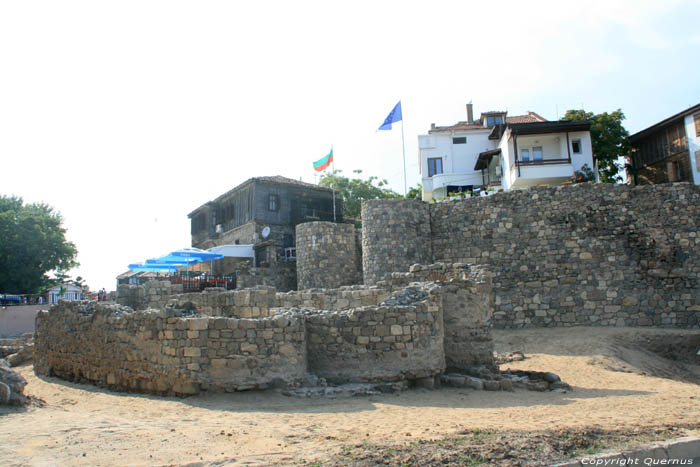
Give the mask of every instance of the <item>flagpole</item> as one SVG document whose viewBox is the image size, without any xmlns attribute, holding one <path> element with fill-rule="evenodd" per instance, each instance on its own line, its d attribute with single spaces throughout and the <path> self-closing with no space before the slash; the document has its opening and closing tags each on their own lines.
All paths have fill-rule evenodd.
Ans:
<svg viewBox="0 0 700 467">
<path fill-rule="evenodd" d="M 403 117 L 401 118 L 402 132 L 402 144 L 403 160 L 404 182 L 404 197 L 408 196 L 407 195 L 406 173 L 405 154 L 404 132 L 404 130 Z"/>
<path fill-rule="evenodd" d="M 333 223 L 337 222 L 336 219 L 336 212 L 335 193 L 334 182 L 334 178 L 331 179 L 331 180 L 333 199 Z M 332 165 L 332 177 L 334 177 L 335 168 L 334 167 L 334 163 L 333 144 L 331 147 L 331 153 L 333 158 Z"/>
</svg>

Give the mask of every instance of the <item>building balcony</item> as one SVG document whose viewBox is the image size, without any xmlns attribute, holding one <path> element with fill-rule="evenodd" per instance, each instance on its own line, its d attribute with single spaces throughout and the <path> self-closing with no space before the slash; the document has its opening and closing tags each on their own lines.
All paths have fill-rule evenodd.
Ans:
<svg viewBox="0 0 700 467">
<path fill-rule="evenodd" d="M 448 186 L 464 186 L 473 185 L 482 186 L 482 174 L 479 172 L 473 172 L 469 173 L 451 173 L 437 174 L 423 179 L 423 191 L 437 191 Z"/>
<path fill-rule="evenodd" d="M 573 163 L 567 158 L 549 158 L 537 160 L 517 161 L 512 164 L 510 170 L 511 172 L 512 188 L 524 188 L 546 184 L 546 185 L 559 184 L 571 179 L 574 173 Z"/>
</svg>

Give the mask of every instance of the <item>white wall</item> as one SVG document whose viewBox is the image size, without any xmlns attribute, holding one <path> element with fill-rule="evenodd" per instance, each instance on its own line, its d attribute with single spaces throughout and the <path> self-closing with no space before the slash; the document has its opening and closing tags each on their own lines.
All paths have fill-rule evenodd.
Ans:
<svg viewBox="0 0 700 467">
<path fill-rule="evenodd" d="M 590 132 L 569 132 L 569 148 L 566 147 L 566 133 L 522 136 L 518 138 L 518 157 L 522 158 L 520 149 L 525 148 L 530 149 L 530 160 L 532 160 L 532 146 L 543 146 L 543 159 L 568 158 L 570 149 L 573 170 L 566 169 L 566 173 L 562 172 L 564 166 L 554 168 L 540 167 L 528 167 L 527 172 L 523 172 L 524 167 L 521 167 L 521 176 L 525 178 L 540 178 L 557 177 L 573 175 L 574 170 L 579 170 L 585 163 L 593 170 L 593 157 Z M 510 168 L 514 159 L 514 142 L 509 130 L 503 136 L 499 144 L 504 160 L 504 170 L 503 187 L 505 191 L 511 189 L 518 177 L 517 169 L 511 172 Z M 581 141 L 581 154 L 573 153 L 572 142 L 575 138 Z M 559 141 L 555 140 L 558 136 Z"/>
<path fill-rule="evenodd" d="M 428 176 L 428 158 L 442 158 L 443 174 L 462 174 L 466 176 L 460 181 L 459 177 L 449 177 L 449 185 L 462 185 L 481 184 L 481 172 L 474 169 L 479 153 L 496 148 L 496 142 L 488 139 L 491 129 L 449 131 L 418 136 L 421 169 L 424 200 L 429 200 L 433 196 L 429 194 L 445 185 L 446 181 L 431 180 Z M 452 137 L 466 137 L 466 144 L 452 144 Z"/>
<path fill-rule="evenodd" d="M 573 132 L 569 133 L 569 148 L 571 152 L 572 165 L 575 170 L 579 170 L 586 163 L 591 170 L 594 170 L 592 146 L 590 132 L 586 131 L 584 132 Z M 581 154 L 574 154 L 571 144 L 574 139 L 581 139 Z"/>
<path fill-rule="evenodd" d="M 689 115 L 685 117 L 685 126 L 688 143 L 689 152 L 692 170 L 693 184 L 700 184 L 700 176 L 698 162 L 696 158 L 696 152 L 700 151 L 700 137 L 696 136 L 695 124 L 693 115 Z"/>
</svg>

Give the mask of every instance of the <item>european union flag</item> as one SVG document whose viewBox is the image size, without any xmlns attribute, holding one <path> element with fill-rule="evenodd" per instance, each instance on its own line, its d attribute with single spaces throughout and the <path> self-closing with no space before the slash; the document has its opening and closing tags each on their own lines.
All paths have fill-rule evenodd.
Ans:
<svg viewBox="0 0 700 467">
<path fill-rule="evenodd" d="M 393 109 L 389 114 L 382 125 L 377 130 L 392 130 L 392 123 L 398 122 L 402 120 L 401 102 L 399 101 Z"/>
</svg>

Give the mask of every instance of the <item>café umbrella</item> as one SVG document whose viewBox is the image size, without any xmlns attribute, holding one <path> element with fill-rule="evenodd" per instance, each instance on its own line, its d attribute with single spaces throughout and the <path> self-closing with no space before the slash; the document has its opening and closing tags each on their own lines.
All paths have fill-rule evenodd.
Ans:
<svg viewBox="0 0 700 467">
<path fill-rule="evenodd" d="M 182 257 L 180 256 L 166 255 L 161 257 L 151 259 L 147 259 L 145 263 L 148 264 L 162 264 L 178 266 L 188 266 L 197 264 L 200 260 L 193 258 Z"/>
<path fill-rule="evenodd" d="M 191 258 L 196 259 L 201 262 L 210 262 L 210 274 L 212 269 L 211 261 L 220 259 L 225 256 L 220 254 L 210 252 L 196 248 L 182 248 L 184 249 L 177 250 L 170 253 L 169 256 L 179 257 L 186 258 Z"/>
<path fill-rule="evenodd" d="M 128 266 L 129 270 L 137 272 L 168 272 L 173 273 L 177 271 L 177 266 L 173 265 L 166 264 L 148 263 L 133 263 Z"/>
</svg>

